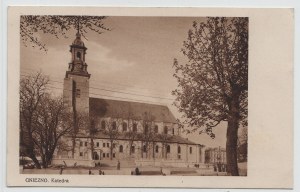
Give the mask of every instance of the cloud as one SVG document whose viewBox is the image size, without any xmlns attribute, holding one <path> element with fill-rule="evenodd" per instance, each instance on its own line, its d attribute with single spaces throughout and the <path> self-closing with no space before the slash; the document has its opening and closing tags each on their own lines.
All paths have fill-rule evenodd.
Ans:
<svg viewBox="0 0 300 192">
<path fill-rule="evenodd" d="M 134 62 L 123 59 L 121 59 L 114 57 L 113 51 L 110 49 L 98 43 L 94 42 L 88 42 L 86 46 L 88 47 L 88 51 L 90 50 L 86 56 L 86 60 L 89 66 L 89 70 L 92 70 L 95 75 L 98 73 L 101 74 L 114 73 L 122 71 L 125 69 L 128 70 L 128 68 L 132 68 L 136 65 Z"/>
</svg>

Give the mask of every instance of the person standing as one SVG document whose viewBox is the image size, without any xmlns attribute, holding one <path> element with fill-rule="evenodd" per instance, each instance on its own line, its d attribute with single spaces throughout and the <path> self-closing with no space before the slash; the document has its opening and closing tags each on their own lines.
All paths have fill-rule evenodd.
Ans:
<svg viewBox="0 0 300 192">
<path fill-rule="evenodd" d="M 62 175 L 64 169 L 62 165 L 60 168 L 60 175 Z"/>
<path fill-rule="evenodd" d="M 120 161 L 118 160 L 117 166 L 117 170 L 120 170 Z"/>
</svg>

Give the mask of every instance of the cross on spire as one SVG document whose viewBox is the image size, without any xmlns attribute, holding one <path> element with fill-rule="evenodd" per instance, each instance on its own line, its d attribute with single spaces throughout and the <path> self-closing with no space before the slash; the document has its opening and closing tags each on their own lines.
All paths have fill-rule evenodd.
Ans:
<svg viewBox="0 0 300 192">
<path fill-rule="evenodd" d="M 80 16 L 78 16 L 77 23 L 77 33 L 80 34 L 79 32 L 80 28 Z"/>
</svg>

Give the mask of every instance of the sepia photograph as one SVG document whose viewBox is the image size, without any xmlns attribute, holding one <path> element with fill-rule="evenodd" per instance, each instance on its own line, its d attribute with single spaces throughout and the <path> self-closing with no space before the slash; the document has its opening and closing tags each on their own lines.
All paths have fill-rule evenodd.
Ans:
<svg viewBox="0 0 300 192">
<path fill-rule="evenodd" d="M 127 187 L 216 188 L 291 188 L 293 184 L 293 45 L 293 9 L 281 9 L 134 8 L 68 7 L 10 7 L 8 11 L 8 41 L 7 168 L 7 186 Z"/>
<path fill-rule="evenodd" d="M 170 176 L 175 175 L 186 176 L 247 176 L 247 162 L 248 54 L 248 18 L 242 17 L 129 17 L 38 15 L 22 15 L 20 19 L 20 58 L 20 174 L 78 174 L 101 175 L 155 175 Z"/>
</svg>

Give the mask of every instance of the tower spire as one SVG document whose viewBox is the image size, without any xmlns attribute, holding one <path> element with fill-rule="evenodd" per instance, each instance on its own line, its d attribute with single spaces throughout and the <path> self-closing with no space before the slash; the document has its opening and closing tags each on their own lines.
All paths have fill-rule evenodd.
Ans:
<svg viewBox="0 0 300 192">
<path fill-rule="evenodd" d="M 77 34 L 81 34 L 79 32 L 80 20 L 80 16 L 78 16 L 77 23 Z"/>
</svg>

